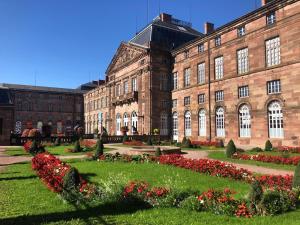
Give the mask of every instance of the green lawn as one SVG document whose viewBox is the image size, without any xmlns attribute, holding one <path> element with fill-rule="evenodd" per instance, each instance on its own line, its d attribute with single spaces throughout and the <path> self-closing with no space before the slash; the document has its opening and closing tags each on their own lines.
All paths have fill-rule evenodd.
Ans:
<svg viewBox="0 0 300 225">
<path fill-rule="evenodd" d="M 67 203 L 62 202 L 58 195 L 48 190 L 31 169 L 29 163 L 11 165 L 0 174 L 0 225 L 13 224 L 54 224 L 58 225 L 65 224 L 98 224 L 155 225 L 183 225 L 210 224 L 217 225 L 222 224 L 269 225 L 281 225 L 300 224 L 300 210 L 275 217 L 258 217 L 251 219 L 240 219 L 232 217 L 214 215 L 206 212 L 192 212 L 181 209 L 168 208 L 162 209 L 139 209 L 122 205 L 103 205 L 93 208 L 83 208 L 79 209 Z M 77 168 L 86 179 L 96 182 L 109 177 L 121 177 L 128 181 L 133 179 L 144 180 L 154 185 L 166 185 L 171 183 L 179 189 L 206 190 L 209 188 L 217 188 L 221 189 L 228 187 L 239 192 L 238 197 L 245 196 L 249 188 L 248 184 L 223 178 L 211 177 L 183 169 L 168 166 L 153 164 L 139 164 L 115 163 L 88 161 L 71 160 L 71 164 Z"/>
<path fill-rule="evenodd" d="M 208 157 L 212 159 L 216 159 L 218 160 L 232 162 L 242 164 L 247 164 L 252 165 L 259 166 L 276 169 L 289 170 L 295 170 L 295 166 L 291 165 L 285 165 L 281 164 L 269 163 L 262 162 L 249 160 L 243 160 L 227 158 L 224 151 L 220 152 L 214 151 L 209 153 Z M 253 154 L 253 153 L 254 152 L 248 152 L 245 154 Z M 273 154 L 276 152 L 272 153 L 269 153 L 269 152 L 266 154 Z M 262 153 L 265 154 L 265 152 Z M 258 153 L 254 153 L 255 154 L 257 154 Z"/>
<path fill-rule="evenodd" d="M 68 146 L 63 146 L 45 147 L 45 148 L 47 151 L 54 155 L 68 156 L 69 155 L 80 155 L 88 153 L 86 152 L 82 152 L 74 153 L 66 151 L 75 147 L 72 145 L 66 145 Z M 14 148 L 10 148 L 6 150 L 6 154 L 12 156 L 29 156 L 30 154 L 25 152 L 23 148 L 24 147 L 18 147 Z M 105 147 L 103 152 L 107 152 L 116 149 Z M 89 152 L 93 152 L 95 151 L 91 151 Z"/>
</svg>

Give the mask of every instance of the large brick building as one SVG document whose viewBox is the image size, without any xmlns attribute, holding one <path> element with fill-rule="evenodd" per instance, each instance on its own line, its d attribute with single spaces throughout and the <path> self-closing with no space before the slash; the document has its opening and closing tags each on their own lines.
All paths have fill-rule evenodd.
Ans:
<svg viewBox="0 0 300 225">
<path fill-rule="evenodd" d="M 56 88 L 35 86 L 11 84 L 0 84 L 0 144 L 5 144 L 9 143 L 10 133 L 21 134 L 22 131 L 27 128 L 37 128 L 41 130 L 45 124 L 50 127 L 52 134 L 66 134 L 73 131 L 74 126 L 78 124 L 82 126 L 84 122 L 83 113 L 83 93 L 94 88 L 98 83 L 96 84 L 86 84 L 77 89 Z"/>
<path fill-rule="evenodd" d="M 101 131 L 102 126 L 106 128 L 110 134 L 121 135 L 121 126 L 127 126 L 130 133 L 148 134 L 155 128 L 161 128 L 161 116 L 163 120 L 163 129 L 161 129 L 161 134 L 169 134 L 171 109 L 170 105 L 171 99 L 170 85 L 173 61 L 170 51 L 175 48 L 202 35 L 202 34 L 192 29 L 190 24 L 173 18 L 167 14 L 161 14 L 128 42 L 121 43 L 106 72 L 106 82 L 95 89 L 89 92 L 84 95 L 85 107 L 85 125 L 87 133 L 94 133 L 96 128 Z"/>
<path fill-rule="evenodd" d="M 222 139 L 226 142 L 232 139 L 239 145 L 262 146 L 268 138 L 276 145 L 300 145 L 300 25 L 300 2 L 295 0 L 275 0 L 273 1 L 262 1 L 263 6 L 256 10 L 217 29 L 213 29 L 213 24 L 207 23 L 205 27 L 205 35 L 182 46 L 171 53 L 175 59 L 173 71 L 172 111 L 173 129 L 173 137 L 180 140 L 185 136 L 189 136 L 193 140 L 201 140 Z"/>
<path fill-rule="evenodd" d="M 300 94 L 299 90 L 300 72 L 300 2 L 296 0 L 263 0 L 260 8 L 216 29 L 212 23 L 206 23 L 204 35 L 195 31 L 187 24 L 177 20 L 166 14 L 162 14 L 127 43 L 122 43 L 107 70 L 106 83 L 84 95 L 86 131 L 91 134 L 94 129 L 104 126 L 108 129 L 110 134 L 120 134 L 120 126 L 136 127 L 140 134 L 149 133 L 155 128 L 160 128 L 161 134 L 171 134 L 175 140 L 181 140 L 185 135 L 193 140 L 210 140 L 221 139 L 226 142 L 231 138 L 239 145 L 262 146 L 268 138 L 275 144 L 284 145 L 299 145 L 300 121 Z M 165 43 L 164 47 L 159 43 Z M 168 33 L 172 29 L 172 34 Z"/>
</svg>

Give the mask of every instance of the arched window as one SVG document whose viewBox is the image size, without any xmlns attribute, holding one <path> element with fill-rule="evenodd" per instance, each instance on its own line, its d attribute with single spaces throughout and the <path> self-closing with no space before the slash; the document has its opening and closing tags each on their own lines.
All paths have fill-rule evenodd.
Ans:
<svg viewBox="0 0 300 225">
<path fill-rule="evenodd" d="M 283 115 L 281 107 L 279 102 L 278 101 L 274 101 L 269 104 L 268 109 L 269 133 L 269 137 L 272 138 L 282 138 L 284 137 L 283 124 Z"/>
<path fill-rule="evenodd" d="M 132 134 L 137 133 L 138 127 L 138 117 L 136 112 L 134 111 L 131 116 L 131 126 Z"/>
<path fill-rule="evenodd" d="M 198 118 L 199 132 L 199 136 L 204 136 L 205 138 L 206 134 L 206 116 L 205 111 L 206 110 L 202 109 L 199 111 Z"/>
<path fill-rule="evenodd" d="M 124 127 L 125 125 L 128 129 L 129 126 L 128 121 L 128 117 L 127 113 L 124 113 L 123 117 Z"/>
<path fill-rule="evenodd" d="M 221 107 L 220 107 L 216 109 L 216 136 L 219 137 L 225 137 L 225 131 L 224 114 L 224 109 Z"/>
<path fill-rule="evenodd" d="M 250 111 L 248 106 L 244 104 L 239 109 L 239 127 L 240 137 L 251 137 L 251 118 Z"/>
<path fill-rule="evenodd" d="M 121 115 L 118 113 L 116 116 L 116 133 L 117 135 L 121 135 Z"/>
<path fill-rule="evenodd" d="M 191 115 L 190 111 L 186 111 L 184 117 L 184 122 L 185 136 L 191 136 Z"/>
<path fill-rule="evenodd" d="M 172 119 L 173 131 L 173 140 L 179 141 L 178 140 L 178 116 L 177 112 L 174 112 L 172 117 L 173 121 Z"/>
<path fill-rule="evenodd" d="M 160 134 L 163 135 L 168 135 L 168 115 L 164 112 L 162 112 L 160 118 Z"/>
</svg>

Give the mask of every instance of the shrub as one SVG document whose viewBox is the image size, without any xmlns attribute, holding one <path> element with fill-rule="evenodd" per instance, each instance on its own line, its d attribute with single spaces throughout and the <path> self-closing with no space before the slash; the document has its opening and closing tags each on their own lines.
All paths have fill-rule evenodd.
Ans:
<svg viewBox="0 0 300 225">
<path fill-rule="evenodd" d="M 61 141 L 60 137 L 58 137 L 55 139 L 54 146 L 60 146 L 61 145 Z"/>
<path fill-rule="evenodd" d="M 181 145 L 184 145 L 186 143 L 187 139 L 185 136 L 184 136 L 181 142 Z"/>
<path fill-rule="evenodd" d="M 158 147 L 157 147 L 155 152 L 155 156 L 158 157 L 162 155 L 161 149 Z"/>
<path fill-rule="evenodd" d="M 220 140 L 218 144 L 218 147 L 224 148 L 224 141 L 222 140 Z"/>
<path fill-rule="evenodd" d="M 182 141 L 181 147 L 186 148 L 191 148 L 193 146 L 191 140 L 188 138 L 184 137 Z"/>
<path fill-rule="evenodd" d="M 128 141 L 128 137 L 126 133 L 125 133 L 122 140 L 123 143 Z"/>
<path fill-rule="evenodd" d="M 67 200 L 69 202 L 76 202 L 79 200 L 78 197 L 78 191 L 80 184 L 80 177 L 78 171 L 74 168 L 72 167 L 66 174 L 63 178 L 63 189 L 61 194 L 62 194 L 63 199 Z"/>
<path fill-rule="evenodd" d="M 180 201 L 179 207 L 190 211 L 201 211 L 203 209 L 203 205 L 198 199 L 196 196 L 190 196 L 186 198 L 181 202 Z"/>
<path fill-rule="evenodd" d="M 149 146 L 153 145 L 152 138 L 150 135 L 147 140 L 147 145 L 151 145 Z"/>
<path fill-rule="evenodd" d="M 227 143 L 226 152 L 226 156 L 229 158 L 231 158 L 234 153 L 236 153 L 237 150 L 235 145 L 233 141 L 234 140 L 230 140 L 228 144 Z"/>
<path fill-rule="evenodd" d="M 256 181 L 252 182 L 249 195 L 249 199 L 253 210 L 254 209 L 256 212 L 258 209 L 258 204 L 261 200 L 263 196 L 263 190 L 261 185 L 259 181 L 255 180 Z"/>
<path fill-rule="evenodd" d="M 293 180 L 293 185 L 291 185 L 295 188 L 300 187 L 300 162 L 299 162 L 295 169 Z"/>
<path fill-rule="evenodd" d="M 35 155 L 39 153 L 45 152 L 45 151 L 44 147 L 39 144 L 38 141 L 34 140 L 33 141 L 29 149 L 29 153 L 33 155 Z"/>
<path fill-rule="evenodd" d="M 81 152 L 82 149 L 81 148 L 79 140 L 78 139 L 75 143 L 74 148 L 72 152 L 76 153 L 77 152 Z"/>
<path fill-rule="evenodd" d="M 265 144 L 265 151 L 272 151 L 273 146 L 272 145 L 270 141 L 271 140 L 267 140 Z"/>
<path fill-rule="evenodd" d="M 96 146 L 96 150 L 95 152 L 94 159 L 99 159 L 100 156 L 103 155 L 104 151 L 104 147 L 103 142 L 101 139 L 98 139 Z"/>
<path fill-rule="evenodd" d="M 263 149 L 259 147 L 254 147 L 256 148 L 253 148 L 249 151 L 254 152 L 262 152 L 263 150 Z"/>
<path fill-rule="evenodd" d="M 259 205 L 260 213 L 260 214 L 265 215 L 273 215 L 281 213 L 286 211 L 290 209 L 294 205 L 288 194 L 284 193 L 283 191 L 273 190 L 269 190 L 267 191 L 266 191 Z"/>
</svg>

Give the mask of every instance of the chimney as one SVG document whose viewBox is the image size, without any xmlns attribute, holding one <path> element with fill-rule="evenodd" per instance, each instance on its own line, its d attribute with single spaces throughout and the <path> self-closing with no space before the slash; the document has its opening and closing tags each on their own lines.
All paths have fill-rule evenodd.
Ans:
<svg viewBox="0 0 300 225">
<path fill-rule="evenodd" d="M 204 32 L 205 34 L 209 34 L 213 32 L 214 30 L 214 24 L 209 22 L 206 22 L 204 25 Z"/>
<path fill-rule="evenodd" d="M 267 4 L 273 0 L 261 0 L 262 7 L 263 6 Z"/>
<path fill-rule="evenodd" d="M 161 13 L 160 15 L 160 19 L 162 22 L 171 23 L 172 17 L 172 15 L 164 13 Z"/>
</svg>

